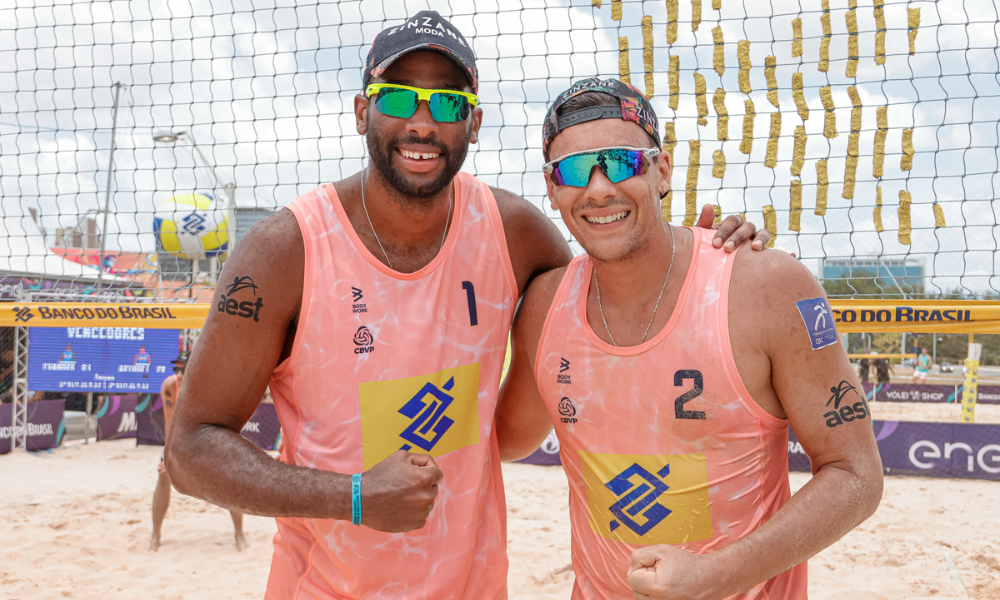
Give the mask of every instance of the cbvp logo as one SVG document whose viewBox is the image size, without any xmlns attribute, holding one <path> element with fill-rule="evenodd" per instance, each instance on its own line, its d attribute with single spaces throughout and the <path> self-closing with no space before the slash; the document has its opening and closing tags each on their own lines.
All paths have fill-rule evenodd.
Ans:
<svg viewBox="0 0 1000 600">
<path fill-rule="evenodd" d="M 577 412 L 575 407 L 572 402 L 568 397 L 563 397 L 558 404 L 558 411 L 561 416 L 560 421 L 564 423 L 575 423 L 579 421 L 575 416 Z"/>
<path fill-rule="evenodd" d="M 360 326 L 353 337 L 353 341 L 356 346 L 358 346 L 354 351 L 355 354 L 362 354 L 369 353 L 374 351 L 373 342 L 373 336 L 370 330 L 365 326 Z"/>
<path fill-rule="evenodd" d="M 443 390 L 428 382 L 412 397 L 406 403 L 398 412 L 412 420 L 410 424 L 399 436 L 411 443 L 402 445 L 401 450 L 410 450 L 414 445 L 426 451 L 431 451 L 441 438 L 455 422 L 444 414 L 455 399 L 445 392 L 454 388 L 455 381 L 453 376 L 442 386 Z"/>
<path fill-rule="evenodd" d="M 670 471 L 669 462 L 654 475 L 636 463 L 635 463 L 604 485 L 620 499 L 608 509 L 617 517 L 610 524 L 610 531 L 614 531 L 623 524 L 642 537 L 673 512 L 656 501 L 670 487 L 661 479 L 667 477 Z M 641 517 L 642 522 L 631 517 Z"/>
<path fill-rule="evenodd" d="M 30 308 L 26 307 L 13 307 L 12 309 L 15 315 L 15 322 L 26 322 L 34 317 Z"/>
</svg>

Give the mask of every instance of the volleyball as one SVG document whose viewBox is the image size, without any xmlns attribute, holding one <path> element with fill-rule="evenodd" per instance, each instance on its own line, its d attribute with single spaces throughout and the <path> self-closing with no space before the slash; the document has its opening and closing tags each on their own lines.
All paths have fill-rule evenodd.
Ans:
<svg viewBox="0 0 1000 600">
<path fill-rule="evenodd" d="M 205 257 L 214 257 L 228 250 L 228 217 L 225 210 L 216 208 L 212 196 L 200 192 L 173 196 L 161 204 L 156 210 L 154 217 L 154 233 L 163 251 L 193 260 Z"/>
</svg>

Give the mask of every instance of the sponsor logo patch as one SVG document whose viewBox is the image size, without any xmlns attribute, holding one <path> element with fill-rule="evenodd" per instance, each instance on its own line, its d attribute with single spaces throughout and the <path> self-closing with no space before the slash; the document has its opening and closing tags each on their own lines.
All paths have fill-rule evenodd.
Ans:
<svg viewBox="0 0 1000 600">
<path fill-rule="evenodd" d="M 374 351 L 373 341 L 374 341 L 371 331 L 365 326 L 360 326 L 353 337 L 353 343 L 357 346 L 354 350 L 354 354 L 366 354 Z"/>
<path fill-rule="evenodd" d="M 590 525 L 593 531 L 602 537 L 634 545 L 678 544 L 710 539 L 713 534 L 708 489 L 706 459 L 703 453 L 658 456 L 597 454 L 578 451 L 582 462 Z"/>
<path fill-rule="evenodd" d="M 817 350 L 838 342 L 838 337 L 831 309 L 826 299 L 821 297 L 797 302 L 796 305 L 806 327 L 812 349 Z"/>
<path fill-rule="evenodd" d="M 363 453 L 363 468 L 367 470 L 400 449 L 438 457 L 464 447 L 479 444 L 478 399 L 480 364 L 475 363 L 416 377 L 359 384 Z"/>
<path fill-rule="evenodd" d="M 568 397 L 563 397 L 558 404 L 558 411 L 561 416 L 560 421 L 569 424 L 578 422 L 578 420 L 575 416 L 577 412 L 575 407 L 572 402 Z"/>
</svg>

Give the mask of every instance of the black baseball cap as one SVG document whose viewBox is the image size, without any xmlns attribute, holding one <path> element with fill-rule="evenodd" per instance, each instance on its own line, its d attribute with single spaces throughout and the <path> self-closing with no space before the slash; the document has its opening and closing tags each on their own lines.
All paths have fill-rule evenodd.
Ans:
<svg viewBox="0 0 1000 600">
<path fill-rule="evenodd" d="M 650 103 L 638 89 L 617 79 L 588 78 L 575 82 L 571 87 L 560 94 L 549 108 L 543 124 L 543 155 L 548 161 L 548 150 L 552 141 L 558 133 L 571 126 L 597 119 L 619 119 L 638 123 L 655 141 L 657 146 L 661 145 L 657 117 Z M 557 118 L 557 110 L 570 99 L 589 92 L 600 92 L 611 96 L 619 101 L 619 106 L 600 106 L 581 109 Z"/>
<path fill-rule="evenodd" d="M 449 58 L 467 75 L 474 93 L 478 93 L 478 73 L 475 56 L 471 46 L 454 26 L 435 11 L 424 10 L 407 19 L 403 24 L 383 30 L 376 36 L 366 60 L 363 75 L 363 84 L 366 88 L 372 79 L 379 76 L 398 58 L 411 51 L 423 49 L 439 52 Z"/>
<path fill-rule="evenodd" d="M 180 367 L 183 367 L 187 365 L 189 358 L 189 351 L 182 351 L 178 356 L 172 363 L 173 364 Z"/>
</svg>

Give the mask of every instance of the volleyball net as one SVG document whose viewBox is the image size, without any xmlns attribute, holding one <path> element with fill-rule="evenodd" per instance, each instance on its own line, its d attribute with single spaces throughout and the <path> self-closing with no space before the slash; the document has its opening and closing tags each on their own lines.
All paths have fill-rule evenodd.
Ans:
<svg viewBox="0 0 1000 600">
<path fill-rule="evenodd" d="M 580 252 L 544 196 L 540 125 L 549 102 L 574 80 L 591 76 L 621 77 L 646 93 L 660 117 L 665 149 L 675 164 L 672 193 L 664 202 L 664 216 L 675 224 L 692 224 L 698 207 L 712 203 L 720 216 L 738 213 L 773 232 L 776 245 L 795 251 L 836 298 L 992 298 L 999 292 L 996 194 L 1000 155 L 1000 15 L 995 4 L 832 0 L 749 2 L 718 0 L 445 2 L 191 2 L 180 3 L 18 2 L 0 9 L 0 299 L 15 301 L 129 301 L 183 304 L 210 301 L 221 263 L 251 224 L 317 186 L 358 172 L 366 162 L 363 140 L 354 130 L 353 104 L 369 44 L 378 32 L 423 9 L 437 10 L 462 30 L 477 54 L 484 119 L 479 143 L 471 147 L 464 169 L 487 182 L 526 197 L 553 219 Z"/>
</svg>

